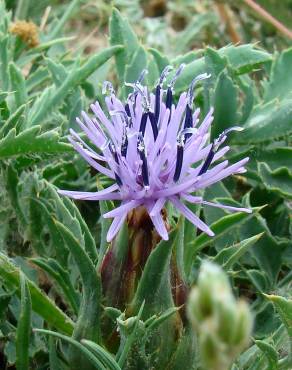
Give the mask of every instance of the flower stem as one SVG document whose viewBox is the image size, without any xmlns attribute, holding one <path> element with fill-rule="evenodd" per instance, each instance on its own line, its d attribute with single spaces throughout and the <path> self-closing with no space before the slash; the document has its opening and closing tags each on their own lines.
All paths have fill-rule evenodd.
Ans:
<svg viewBox="0 0 292 370">
<path fill-rule="evenodd" d="M 292 31 L 290 30 L 268 12 L 259 5 L 253 0 L 243 0 L 244 3 L 252 9 L 262 18 L 267 22 L 273 25 L 277 30 L 290 39 L 292 39 Z"/>
</svg>

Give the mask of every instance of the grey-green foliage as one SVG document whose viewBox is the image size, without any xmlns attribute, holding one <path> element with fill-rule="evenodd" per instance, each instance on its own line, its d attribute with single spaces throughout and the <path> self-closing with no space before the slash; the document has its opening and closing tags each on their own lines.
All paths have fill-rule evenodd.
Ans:
<svg viewBox="0 0 292 370">
<path fill-rule="evenodd" d="M 186 318 L 184 305 L 190 286 L 196 282 L 201 261 L 208 259 L 220 265 L 229 276 L 235 294 L 248 296 L 254 316 L 253 336 L 246 348 L 234 361 L 232 370 L 290 369 L 292 352 L 289 344 L 291 340 L 291 238 L 292 156 L 291 152 L 292 110 L 291 48 L 273 54 L 252 43 L 224 46 L 216 35 L 220 20 L 212 7 L 200 14 L 192 1 L 169 1 L 169 14 L 185 17 L 188 25 L 178 33 L 169 29 L 167 18 L 155 19 L 143 18 L 139 2 L 114 1 L 121 11 L 102 3 L 102 7 L 111 18 L 99 22 L 108 24 L 109 47 L 93 49 L 89 56 L 72 44 L 72 38 L 63 33 L 64 27 L 75 33 L 69 18 L 93 11 L 78 0 L 66 3 L 43 1 L 37 6 L 31 1 L 21 1 L 15 10 L 12 1 L 7 1 L 21 20 L 28 14 L 39 24 L 45 5 L 52 5 L 52 13 L 46 28 L 39 33 L 40 44 L 33 49 L 9 31 L 14 14 L 5 10 L 4 0 L 0 1 L 0 309 L 0 338 L 5 367 L 16 365 L 17 369 L 27 369 L 34 366 L 40 369 L 135 369 L 148 368 L 177 370 L 199 368 L 200 360 L 196 334 Z M 164 66 L 170 64 L 176 67 L 182 63 L 187 64 L 175 87 L 176 94 L 186 90 L 195 75 L 206 72 L 212 75 L 198 91 L 195 103 L 206 113 L 213 104 L 215 117 L 210 134 L 213 140 L 227 127 L 240 124 L 245 130 L 241 133 L 230 137 L 230 162 L 248 156 L 247 173 L 208 188 L 203 196 L 207 199 L 235 206 L 245 205 L 254 209 L 252 214 L 239 213 L 229 214 L 218 208 L 193 209 L 210 225 L 216 236 L 212 238 L 200 233 L 171 208 L 167 210 L 171 229 L 170 240 L 149 248 L 146 263 L 132 266 L 132 258 L 141 256 L 141 245 L 133 239 L 133 230 L 125 225 L 111 247 L 105 240 L 110 221 L 100 217 L 116 205 L 112 202 L 74 202 L 58 195 L 57 188 L 91 190 L 107 186 L 108 180 L 92 171 L 73 150 L 66 137 L 70 127 L 76 128 L 74 118 L 95 99 L 101 96 L 101 83 L 107 79 L 113 80 L 118 94 L 125 98 L 129 92 L 123 82 L 134 82 L 144 68 L 148 68 L 147 83 L 153 88 Z M 209 41 L 210 31 L 214 38 L 209 43 L 218 47 L 189 50 L 201 40 Z"/>
</svg>

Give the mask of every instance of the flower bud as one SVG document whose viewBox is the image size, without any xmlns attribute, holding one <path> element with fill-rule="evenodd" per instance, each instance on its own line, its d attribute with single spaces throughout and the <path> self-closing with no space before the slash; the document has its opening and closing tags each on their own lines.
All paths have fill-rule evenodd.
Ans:
<svg viewBox="0 0 292 370">
<path fill-rule="evenodd" d="M 244 301 L 236 301 L 234 296 L 226 274 L 220 267 L 207 261 L 202 264 L 198 279 L 197 287 L 193 288 L 189 296 L 187 308 L 188 317 L 199 336 L 199 340 L 201 360 L 203 368 L 210 370 L 227 370 L 236 356 L 237 356 L 247 343 L 252 330 L 252 316 L 248 306 Z"/>
</svg>

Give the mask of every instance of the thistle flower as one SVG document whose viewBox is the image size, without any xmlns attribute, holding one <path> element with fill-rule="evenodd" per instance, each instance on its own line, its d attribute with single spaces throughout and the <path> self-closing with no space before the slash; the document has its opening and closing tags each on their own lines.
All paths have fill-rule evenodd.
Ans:
<svg viewBox="0 0 292 370">
<path fill-rule="evenodd" d="M 140 206 L 145 207 L 159 235 L 164 239 L 168 240 L 168 232 L 162 216 L 162 210 L 167 202 L 171 202 L 175 208 L 199 229 L 213 237 L 213 231 L 187 207 L 186 202 L 206 205 L 234 211 L 250 212 L 250 209 L 233 207 L 206 201 L 195 193 L 233 174 L 245 172 L 244 166 L 249 158 L 244 159 L 230 166 L 227 160 L 221 161 L 222 157 L 228 152 L 229 146 L 221 147 L 230 131 L 241 131 L 241 127 L 232 127 L 226 130 L 213 142 L 208 143 L 209 136 L 208 131 L 213 119 L 213 107 L 200 123 L 200 109 L 194 109 L 194 91 L 198 82 L 209 77 L 206 73 L 198 76 L 191 82 L 188 91 L 181 94 L 176 105 L 173 100 L 174 85 L 184 66 L 181 65 L 170 80 L 165 91 L 163 87 L 167 76 L 171 69 L 169 66 L 164 69 L 153 94 L 149 92 L 146 86 L 142 84 L 146 71 L 142 72 L 140 78 L 134 84 L 126 84 L 134 89 L 124 104 L 117 98 L 110 82 L 105 82 L 103 88 L 108 113 L 103 111 L 98 101 L 90 106 L 95 117 L 91 118 L 84 112 L 81 113 L 82 119 L 77 118 L 77 122 L 96 149 L 89 146 L 74 130 L 70 130 L 70 141 L 78 153 L 95 169 L 113 180 L 113 184 L 106 189 L 96 192 L 88 192 L 59 190 L 60 194 L 76 199 L 96 201 L 103 200 L 117 200 L 121 202 L 118 207 L 103 215 L 104 218 L 114 218 L 107 235 L 108 242 L 113 239 L 126 219 L 128 212 Z"/>
</svg>

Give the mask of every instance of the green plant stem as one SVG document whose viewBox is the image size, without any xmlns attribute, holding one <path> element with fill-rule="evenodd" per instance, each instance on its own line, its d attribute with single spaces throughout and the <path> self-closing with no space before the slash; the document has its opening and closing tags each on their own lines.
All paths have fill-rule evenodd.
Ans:
<svg viewBox="0 0 292 370">
<path fill-rule="evenodd" d="M 30 0 L 18 0 L 18 3 L 15 15 L 15 18 L 19 20 L 23 20 L 27 18 L 27 16 L 30 4 Z"/>
<path fill-rule="evenodd" d="M 59 21 L 50 33 L 49 38 L 51 40 L 57 37 L 59 37 L 62 30 L 64 26 L 73 13 L 75 9 L 80 2 L 80 0 L 73 0 L 67 8 L 65 12 Z"/>
</svg>

